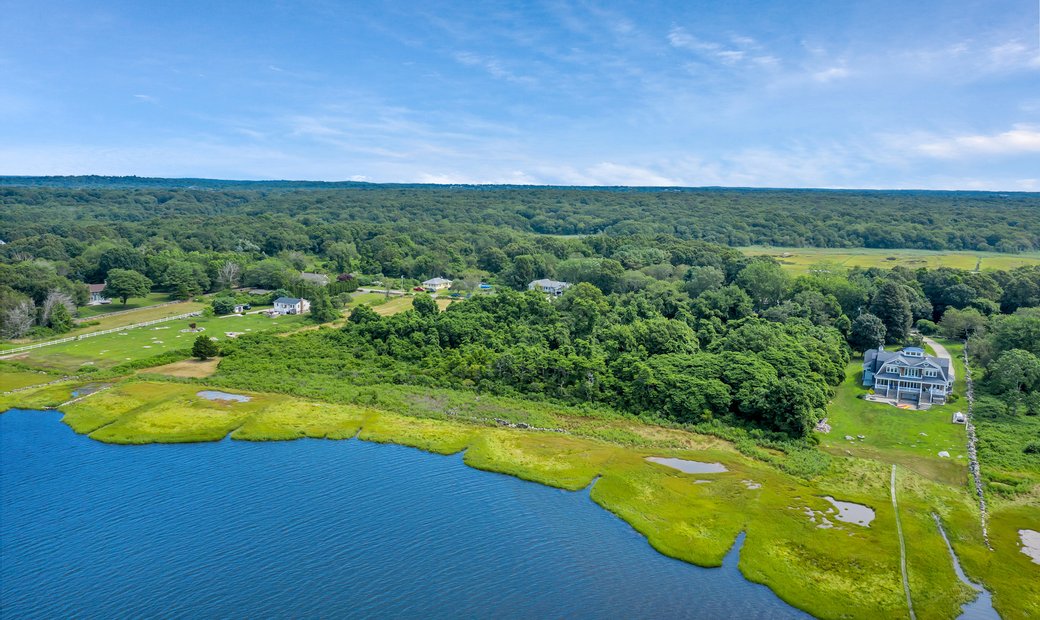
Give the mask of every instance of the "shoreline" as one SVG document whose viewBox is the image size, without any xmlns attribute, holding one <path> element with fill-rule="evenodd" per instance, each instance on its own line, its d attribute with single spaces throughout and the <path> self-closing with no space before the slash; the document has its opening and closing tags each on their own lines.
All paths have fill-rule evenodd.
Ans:
<svg viewBox="0 0 1040 620">
<path fill-rule="evenodd" d="M 465 465 L 571 491 L 587 490 L 593 502 L 629 524 L 662 554 L 702 567 L 718 567 L 740 532 L 747 534 L 738 568 L 747 580 L 767 586 L 785 602 L 819 617 L 842 617 L 853 607 L 860 618 L 907 614 L 892 533 L 882 525 L 868 527 L 846 524 L 823 531 L 804 518 L 803 507 L 823 512 L 830 507 L 823 494 L 869 505 L 879 512 L 879 522 L 893 520 L 885 505 L 888 491 L 887 468 L 867 461 L 848 459 L 836 463 L 842 470 L 815 482 L 797 478 L 739 453 L 731 444 L 715 438 L 691 437 L 699 447 L 676 447 L 674 441 L 648 441 L 642 446 L 629 446 L 567 434 L 498 425 L 466 423 L 459 419 L 413 417 L 361 406 L 312 402 L 288 396 L 193 383 L 153 382 L 134 380 L 63 408 L 62 421 L 76 432 L 105 443 L 128 444 L 236 440 L 275 441 L 303 438 L 348 439 L 403 445 L 439 454 L 460 454 Z M 931 514 L 901 507 L 908 534 L 910 580 L 916 608 L 929 616 L 954 617 L 971 594 L 956 578 L 944 543 L 934 530 Z M 725 463 L 729 472 L 693 475 L 645 461 L 646 456 L 668 456 Z M 901 505 L 919 506 L 929 492 L 943 491 L 933 483 L 914 477 L 911 489 L 899 488 Z M 249 393 L 250 402 L 208 401 L 194 396 L 205 387 Z M 955 494 L 946 493 L 948 523 L 971 514 Z M 929 570 L 915 574 L 914 563 L 923 562 Z M 697 484 L 704 477 L 717 478 L 709 484 Z M 752 490 L 746 480 L 762 485 Z M 839 478 L 855 479 L 851 485 Z"/>
</svg>

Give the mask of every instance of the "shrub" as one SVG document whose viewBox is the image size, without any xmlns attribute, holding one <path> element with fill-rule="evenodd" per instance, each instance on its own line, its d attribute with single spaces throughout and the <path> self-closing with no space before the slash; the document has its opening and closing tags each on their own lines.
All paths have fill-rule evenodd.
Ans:
<svg viewBox="0 0 1040 620">
<path fill-rule="evenodd" d="M 224 315 L 231 314 L 234 310 L 236 303 L 235 298 L 225 296 L 214 298 L 211 305 L 214 312 L 219 315 Z"/>
<path fill-rule="evenodd" d="M 933 335 L 937 333 L 938 329 L 937 324 L 930 320 L 926 319 L 919 319 L 916 324 L 918 331 L 925 335 Z"/>
<path fill-rule="evenodd" d="M 219 355 L 219 348 L 215 342 L 211 340 L 209 336 L 201 335 L 195 339 L 192 349 L 192 355 L 202 360 Z"/>
</svg>

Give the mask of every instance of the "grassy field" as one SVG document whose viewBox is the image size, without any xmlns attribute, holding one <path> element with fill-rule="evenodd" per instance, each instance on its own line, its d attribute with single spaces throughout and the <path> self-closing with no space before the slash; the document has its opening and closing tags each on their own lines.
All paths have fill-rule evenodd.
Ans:
<svg viewBox="0 0 1040 620">
<path fill-rule="evenodd" d="M 845 267 L 886 267 L 904 266 L 915 269 L 921 267 L 935 268 L 942 266 L 972 270 L 976 268 L 1006 270 L 1021 266 L 1040 264 L 1040 252 L 1013 254 L 986 252 L 965 252 L 898 249 L 850 248 L 788 248 L 751 246 L 737 249 L 751 256 L 762 255 L 774 256 L 783 266 L 794 272 L 804 273 L 813 265 L 820 263 L 835 263 Z"/>
<path fill-rule="evenodd" d="M 965 408 L 963 400 L 921 411 L 899 409 L 888 404 L 866 401 L 860 397 L 869 391 L 861 385 L 862 359 L 853 359 L 846 370 L 846 379 L 836 390 L 835 396 L 828 408 L 828 421 L 832 429 L 830 433 L 819 435 L 822 448 L 833 454 L 854 456 L 907 467 L 926 477 L 956 486 L 965 484 L 967 480 L 966 434 L 964 425 L 951 423 L 952 414 Z M 960 347 L 948 344 L 952 357 L 960 353 Z M 950 458 L 938 457 L 941 450 L 950 453 Z M 954 391 L 964 393 L 959 379 Z M 846 440 L 845 436 L 852 436 L 853 440 Z"/>
<path fill-rule="evenodd" d="M 305 325 L 308 319 L 303 316 L 283 316 L 272 319 L 262 315 L 251 314 L 242 316 L 202 317 L 171 321 L 149 326 L 39 348 L 14 356 L 15 361 L 41 368 L 65 372 L 75 371 L 84 366 L 106 368 L 128 361 L 132 361 L 154 356 L 167 351 L 189 349 L 198 334 L 181 332 L 192 322 L 207 330 L 201 333 L 222 340 L 226 338 L 225 332 L 244 332 L 289 329 Z"/>
<path fill-rule="evenodd" d="M 0 392 L 4 392 L 49 382 L 59 378 L 58 376 L 38 371 L 25 370 L 0 366 Z"/>
<path fill-rule="evenodd" d="M 26 339 L 0 342 L 0 351 L 36 342 L 43 342 L 82 335 L 154 320 L 198 311 L 204 308 L 205 304 L 194 302 L 185 302 L 159 307 L 143 307 L 127 313 L 112 316 L 102 315 L 92 318 L 87 322 L 96 324 L 84 324 L 80 327 L 76 327 L 68 333 L 37 341 L 33 341 Z"/>
<path fill-rule="evenodd" d="M 351 300 L 347 305 L 348 309 L 361 305 L 375 306 L 395 298 L 387 298 L 383 293 L 351 293 Z"/>
<path fill-rule="evenodd" d="M 479 399 L 459 393 L 457 399 L 470 399 L 470 406 L 449 417 L 417 418 L 361 405 L 321 403 L 277 394 L 235 391 L 251 396 L 250 402 L 207 401 L 194 395 L 203 385 L 133 381 L 65 407 L 65 422 L 76 431 L 110 443 L 204 441 L 224 439 L 279 440 L 307 437 L 349 438 L 407 445 L 443 454 L 465 451 L 465 464 L 569 490 L 581 489 L 596 480 L 590 498 L 632 525 L 661 553 L 704 566 L 717 566 L 739 532 L 748 532 L 739 566 L 748 579 L 768 585 L 785 600 L 820 617 L 846 618 L 905 617 L 906 610 L 899 570 L 895 518 L 888 495 L 888 467 L 878 461 L 836 457 L 828 473 L 807 481 L 740 454 L 729 443 L 675 429 L 653 427 L 630 419 L 555 419 L 552 407 L 537 405 L 532 419 L 578 428 L 599 426 L 623 443 L 561 433 L 522 431 L 456 421 L 464 414 L 501 407 L 510 416 L 508 399 Z M 994 561 L 973 535 L 972 504 L 966 493 L 906 469 L 899 469 L 900 514 L 907 537 L 910 581 L 917 613 L 921 618 L 952 618 L 971 593 L 957 580 L 930 513 L 940 513 L 973 574 L 985 579 L 983 560 Z M 1026 617 L 1040 605 L 1037 594 L 1030 594 L 1029 581 L 1040 577 L 1040 569 L 1017 564 L 988 583 L 1007 617 Z M 868 505 L 877 513 L 869 528 L 837 521 L 823 494 Z M 690 475 L 644 460 L 649 454 L 723 463 L 729 471 L 717 474 Z M 1022 510 L 1008 527 L 1039 526 L 1036 511 Z M 446 399 L 428 408 L 431 413 L 456 404 Z M 436 394 L 415 394 L 415 399 L 430 403 Z M 828 517 L 833 527 L 819 528 L 821 517 Z M 519 413 L 526 405 L 518 401 L 513 405 Z M 1011 553 L 1005 544 L 998 554 Z"/>
<path fill-rule="evenodd" d="M 378 314 L 385 316 L 396 314 L 408 310 L 412 308 L 412 297 L 407 296 L 403 297 L 397 297 L 373 307 L 374 311 Z M 444 298 L 435 298 L 435 302 L 442 311 L 455 300 Z"/>
<path fill-rule="evenodd" d="M 134 310 L 146 308 L 173 301 L 167 293 L 151 293 L 143 298 L 130 298 L 125 306 L 116 299 L 112 303 L 108 304 L 84 306 L 77 309 L 77 317 L 81 319 L 91 319 L 113 313 L 128 310 Z"/>
</svg>

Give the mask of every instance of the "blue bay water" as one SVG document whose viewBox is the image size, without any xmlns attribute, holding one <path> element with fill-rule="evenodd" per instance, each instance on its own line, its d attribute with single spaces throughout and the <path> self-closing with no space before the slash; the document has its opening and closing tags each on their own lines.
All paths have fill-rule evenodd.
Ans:
<svg viewBox="0 0 1040 620">
<path fill-rule="evenodd" d="M 0 415 L 0 613 L 5 618 L 105 618 L 128 617 L 199 618 L 456 618 L 806 618 L 763 586 L 747 582 L 736 569 L 738 551 L 732 551 L 720 569 L 703 569 L 662 556 L 626 524 L 591 502 L 586 492 L 571 493 L 465 467 L 460 458 L 439 456 L 404 447 L 349 441 L 236 442 L 182 445 L 111 446 L 72 433 L 54 412 L 14 410 Z"/>
</svg>

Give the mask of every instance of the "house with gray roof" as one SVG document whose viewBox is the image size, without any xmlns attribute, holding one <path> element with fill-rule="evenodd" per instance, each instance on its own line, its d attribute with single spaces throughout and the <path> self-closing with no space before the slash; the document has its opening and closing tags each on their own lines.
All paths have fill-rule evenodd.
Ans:
<svg viewBox="0 0 1040 620">
<path fill-rule="evenodd" d="M 434 277 L 423 282 L 422 287 L 427 291 L 431 293 L 441 290 L 450 288 L 454 284 L 452 280 L 440 277 Z"/>
<path fill-rule="evenodd" d="M 908 347 L 898 351 L 885 351 L 882 346 L 865 352 L 863 367 L 863 385 L 874 389 L 875 394 L 884 398 L 920 405 L 944 404 L 953 387 L 953 373 L 949 360 L 928 355 L 919 347 Z"/>
<path fill-rule="evenodd" d="M 289 314 L 293 315 L 306 313 L 310 308 L 310 301 L 300 298 L 280 297 L 274 301 L 274 307 L 272 312 L 278 314 Z"/>
<path fill-rule="evenodd" d="M 544 278 L 532 281 L 528 284 L 528 289 L 542 292 L 554 296 L 561 296 L 565 290 L 571 286 L 571 283 Z"/>
</svg>

